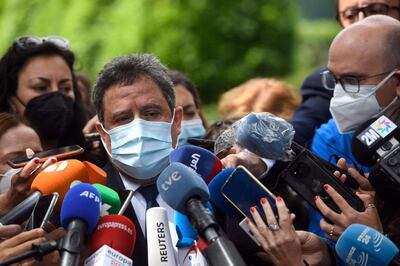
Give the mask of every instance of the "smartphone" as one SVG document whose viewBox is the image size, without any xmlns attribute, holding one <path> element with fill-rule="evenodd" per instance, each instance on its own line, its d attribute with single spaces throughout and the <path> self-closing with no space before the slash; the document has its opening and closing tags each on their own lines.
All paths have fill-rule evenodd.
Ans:
<svg viewBox="0 0 400 266">
<path fill-rule="evenodd" d="M 134 191 L 132 190 L 123 190 L 118 193 L 120 197 L 121 203 L 121 208 L 118 213 L 119 215 L 123 215 L 126 210 L 131 202 L 132 196 L 133 198 Z"/>
<path fill-rule="evenodd" d="M 221 192 L 224 197 L 241 213 L 248 218 L 253 218 L 250 212 L 250 208 L 255 206 L 257 210 L 265 222 L 265 216 L 260 200 L 262 197 L 267 198 L 276 218 L 278 218 L 278 213 L 275 200 L 275 195 L 271 192 L 255 177 L 243 166 L 238 166 L 232 173 L 228 178 L 221 188 Z"/>
<path fill-rule="evenodd" d="M 188 141 L 188 143 L 196 146 L 204 148 L 212 152 L 214 152 L 214 146 L 215 142 L 214 140 L 198 138 L 189 138 Z"/>
<path fill-rule="evenodd" d="M 50 150 L 37 153 L 29 157 L 25 156 L 10 160 L 6 162 L 13 168 L 20 168 L 25 166 L 32 158 L 36 157 L 40 159 L 40 163 L 46 162 L 45 161 L 49 158 L 55 156 L 58 160 L 69 158 L 83 153 L 85 151 L 78 145 L 74 145 L 70 146 L 67 146 Z"/>
<path fill-rule="evenodd" d="M 43 227 L 50 218 L 53 212 L 53 210 L 57 202 L 59 195 L 56 191 L 53 194 L 40 197 L 28 221 L 27 228 L 27 230 L 31 230 L 37 228 L 43 228 Z"/>
<path fill-rule="evenodd" d="M 343 183 L 333 174 L 333 170 L 337 170 L 343 172 L 343 170 L 337 168 L 313 154 L 308 149 L 304 149 L 298 153 L 296 157 L 282 172 L 280 176 L 283 180 L 313 207 L 318 211 L 314 198 L 317 194 L 325 203 L 328 206 L 337 213 L 341 212 L 339 208 L 336 204 L 323 188 L 324 184 L 327 184 L 334 188 L 346 201 L 351 207 L 359 211 L 364 211 L 364 204 L 347 185 Z"/>
</svg>

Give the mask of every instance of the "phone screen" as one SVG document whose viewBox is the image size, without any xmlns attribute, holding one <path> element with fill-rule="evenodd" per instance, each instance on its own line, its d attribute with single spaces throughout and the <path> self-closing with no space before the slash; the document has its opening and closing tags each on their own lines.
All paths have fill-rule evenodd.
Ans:
<svg viewBox="0 0 400 266">
<path fill-rule="evenodd" d="M 31 157 L 24 156 L 11 160 L 7 162 L 11 167 L 16 168 L 22 167 L 34 157 L 40 158 L 40 162 L 43 162 L 49 158 L 53 156 L 57 157 L 59 159 L 63 159 L 77 155 L 83 153 L 83 148 L 82 148 L 78 145 L 73 145 L 71 146 L 67 146 L 50 150 L 37 153 L 36 153 Z"/>
<path fill-rule="evenodd" d="M 50 218 L 52 214 L 54 208 L 57 202 L 59 196 L 57 192 L 52 193 L 54 194 L 43 196 L 41 196 L 34 209 L 31 215 L 27 225 L 27 229 L 30 230 L 37 228 L 43 228 L 43 227 Z"/>
<path fill-rule="evenodd" d="M 250 208 L 255 206 L 263 219 L 265 218 L 262 206 L 259 200 L 264 197 L 267 198 L 273 210 L 276 217 L 278 216 L 275 200 L 275 196 L 244 167 L 240 165 L 237 169 L 236 168 L 223 186 L 222 185 L 221 191 L 224 197 L 235 207 L 244 215 L 249 218 L 253 218 L 250 212 Z"/>
</svg>

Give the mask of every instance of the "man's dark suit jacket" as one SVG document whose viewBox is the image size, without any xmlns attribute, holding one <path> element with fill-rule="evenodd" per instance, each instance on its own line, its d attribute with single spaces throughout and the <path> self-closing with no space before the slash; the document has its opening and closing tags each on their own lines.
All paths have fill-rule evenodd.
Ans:
<svg viewBox="0 0 400 266">
<path fill-rule="evenodd" d="M 142 231 L 139 223 L 131 203 L 123 215 L 127 217 L 135 224 L 136 230 L 136 242 L 134 250 L 132 257 L 131 257 L 133 261 L 133 265 L 138 266 L 147 266 L 148 262 L 147 255 L 147 245 L 146 240 Z M 107 174 L 107 186 L 118 192 L 125 189 L 124 185 L 120 176 L 119 172 L 114 168 L 109 161 L 104 168 Z"/>
</svg>

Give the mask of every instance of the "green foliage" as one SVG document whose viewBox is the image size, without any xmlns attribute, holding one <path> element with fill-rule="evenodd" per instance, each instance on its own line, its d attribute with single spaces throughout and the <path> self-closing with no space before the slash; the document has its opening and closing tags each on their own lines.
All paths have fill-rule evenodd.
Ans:
<svg viewBox="0 0 400 266">
<path fill-rule="evenodd" d="M 298 41 L 295 48 L 295 57 L 293 70 L 289 75 L 285 75 L 283 78 L 293 85 L 295 89 L 299 89 L 305 77 L 306 77 L 319 68 L 326 65 L 328 61 L 328 53 L 331 42 L 340 30 L 338 23 L 334 20 L 311 20 L 313 21 L 302 20 L 298 25 L 297 29 Z"/>
<path fill-rule="evenodd" d="M 187 73 L 200 88 L 203 99 L 207 102 L 215 101 L 220 93 L 225 90 L 256 76 L 274 76 L 287 74 L 292 70 L 293 48 L 296 42 L 295 33 L 297 14 L 294 1 L 286 0 L 217 0 L 101 0 L 93 1 L 71 0 L 54 0 L 44 2 L 40 0 L 2 0 L 0 6 L 0 20 L 1 36 L 0 52 L 4 52 L 16 36 L 30 34 L 43 36 L 48 35 L 59 35 L 68 38 L 78 59 L 78 67 L 88 73 L 93 79 L 105 63 L 115 56 L 123 54 L 148 52 L 156 55 L 171 68 L 179 69 Z"/>
</svg>

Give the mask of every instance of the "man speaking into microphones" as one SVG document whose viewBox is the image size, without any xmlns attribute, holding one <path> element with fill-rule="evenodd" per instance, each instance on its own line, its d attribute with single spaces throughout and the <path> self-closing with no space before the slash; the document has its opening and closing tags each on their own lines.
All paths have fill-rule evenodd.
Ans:
<svg viewBox="0 0 400 266">
<path fill-rule="evenodd" d="M 97 79 L 93 93 L 93 99 L 99 119 L 96 127 L 101 137 L 102 142 L 109 156 L 110 161 L 105 168 L 108 177 L 107 186 L 117 191 L 128 189 L 134 191 L 132 202 L 124 213 L 135 225 L 137 233 L 136 238 L 136 245 L 132 257 L 133 265 L 148 266 L 148 259 L 146 232 L 146 210 L 155 207 L 165 208 L 169 222 L 173 220 L 173 211 L 159 196 L 155 183 L 161 171 L 169 165 L 169 155 L 177 143 L 183 113 L 181 107 L 175 107 L 175 98 L 173 86 L 164 66 L 154 56 L 147 54 L 131 54 L 112 59 L 101 71 Z M 169 228 L 171 232 L 175 232 L 174 228 Z"/>
</svg>

